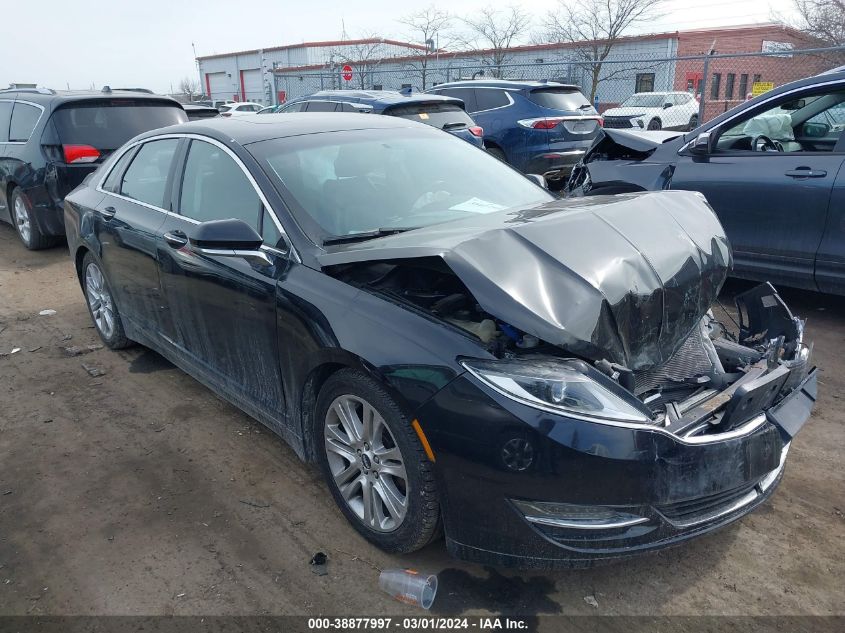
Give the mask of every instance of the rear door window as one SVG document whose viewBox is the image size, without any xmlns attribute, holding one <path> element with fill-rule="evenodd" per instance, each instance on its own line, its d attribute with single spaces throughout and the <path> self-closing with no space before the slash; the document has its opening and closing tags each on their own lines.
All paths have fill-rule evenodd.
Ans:
<svg viewBox="0 0 845 633">
<path fill-rule="evenodd" d="M 178 144 L 180 139 L 164 139 L 145 143 L 141 146 L 122 178 L 120 193 L 125 196 L 144 203 L 160 208 L 164 208 L 164 196 L 171 165 Z"/>
<path fill-rule="evenodd" d="M 583 110 L 591 105 L 585 96 L 578 89 L 552 88 L 533 89 L 529 94 L 529 99 L 533 102 L 542 107 L 559 110 L 570 111 Z"/>
<path fill-rule="evenodd" d="M 512 102 L 504 90 L 496 89 L 491 89 L 479 88 L 475 90 L 475 94 L 477 105 L 477 111 L 483 111 L 507 106 Z"/>
<path fill-rule="evenodd" d="M 457 98 L 465 102 L 466 111 L 471 113 L 479 110 L 476 99 L 476 90 L 472 88 L 448 88 L 442 90 L 440 93 L 446 96 Z"/>
<path fill-rule="evenodd" d="M 13 102 L 11 101 L 0 101 L 0 143 L 8 142 L 9 138 L 9 131 Z"/>
<path fill-rule="evenodd" d="M 113 151 L 140 133 L 159 128 L 186 122 L 188 118 L 184 110 L 176 104 L 146 100 L 118 99 L 109 99 L 78 102 L 73 102 L 55 111 L 53 117 L 62 144 L 88 145 L 100 150 Z"/>
<path fill-rule="evenodd" d="M 337 103 L 333 102 L 325 101 L 309 101 L 306 112 L 336 112 Z"/>
<path fill-rule="evenodd" d="M 451 129 L 466 128 L 475 124 L 473 120 L 459 105 L 451 103 L 421 103 L 419 104 L 409 104 L 390 108 L 384 114 L 421 122 L 442 129 L 447 126 Z"/>
<path fill-rule="evenodd" d="M 36 106 L 19 102 L 15 102 L 11 116 L 11 124 L 9 130 L 9 142 L 24 142 L 28 141 L 41 115 L 42 110 Z"/>
</svg>

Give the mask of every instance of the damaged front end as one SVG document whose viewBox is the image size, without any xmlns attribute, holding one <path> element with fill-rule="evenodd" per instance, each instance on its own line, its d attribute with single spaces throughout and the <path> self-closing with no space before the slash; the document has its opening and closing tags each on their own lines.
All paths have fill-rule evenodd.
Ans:
<svg viewBox="0 0 845 633">
<path fill-rule="evenodd" d="M 573 169 L 564 190 L 567 196 L 605 195 L 643 191 L 656 191 L 669 189 L 674 171 L 674 164 L 651 158 L 663 144 L 679 137 L 680 133 L 656 132 L 630 132 L 622 130 L 605 129 L 580 161 Z"/>
<path fill-rule="evenodd" d="M 740 517 L 767 498 L 778 481 L 790 441 L 809 416 L 816 396 L 816 371 L 810 369 L 811 350 L 803 340 L 803 321 L 795 317 L 772 286 L 766 283 L 736 297 L 738 320 L 734 332 L 712 310 L 731 264 L 730 248 L 718 221 L 702 197 L 689 191 L 557 201 L 532 210 L 495 213 L 337 249 L 323 257 L 324 270 L 333 277 L 415 312 L 478 344 L 478 355 L 454 359 L 465 372 L 416 412 L 433 445 L 443 476 L 444 502 L 478 516 L 500 507 L 504 520 L 494 526 L 480 526 L 455 512 L 445 514 L 449 550 L 464 558 L 522 567 L 554 567 L 574 559 L 611 558 L 676 543 Z"/>
</svg>

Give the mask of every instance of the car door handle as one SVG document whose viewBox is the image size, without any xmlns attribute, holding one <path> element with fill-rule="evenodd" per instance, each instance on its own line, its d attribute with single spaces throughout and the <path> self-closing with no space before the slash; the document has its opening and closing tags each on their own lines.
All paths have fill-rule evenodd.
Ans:
<svg viewBox="0 0 845 633">
<path fill-rule="evenodd" d="M 821 178 L 827 176 L 827 171 L 823 170 L 814 170 L 808 167 L 801 166 L 793 170 L 786 171 L 784 175 L 794 178 Z"/>
<path fill-rule="evenodd" d="M 188 242 L 188 238 L 182 231 L 176 230 L 171 232 L 166 232 L 163 236 L 168 245 L 174 248 L 179 248 L 184 247 Z"/>
<path fill-rule="evenodd" d="M 111 219 L 116 215 L 116 210 L 113 206 L 109 206 L 100 210 L 100 214 L 107 220 Z"/>
</svg>

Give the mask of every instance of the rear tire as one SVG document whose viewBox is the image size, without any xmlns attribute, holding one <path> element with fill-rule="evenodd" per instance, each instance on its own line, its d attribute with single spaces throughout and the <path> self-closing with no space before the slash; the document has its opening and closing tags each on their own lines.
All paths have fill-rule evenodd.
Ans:
<svg viewBox="0 0 845 633">
<path fill-rule="evenodd" d="M 113 298 L 113 294 L 99 263 L 90 252 L 85 255 L 83 262 L 81 279 L 87 306 L 96 330 L 104 344 L 111 349 L 122 349 L 130 346 L 134 343 L 126 337 L 120 314 Z"/>
<path fill-rule="evenodd" d="M 19 187 L 14 187 L 10 201 L 10 210 L 13 223 L 21 241 L 28 250 L 41 250 L 56 245 L 57 238 L 43 235 L 34 219 L 31 205 L 23 192 Z"/>
<path fill-rule="evenodd" d="M 495 147 L 486 148 L 488 153 L 504 163 L 508 162 L 504 153 L 501 149 Z"/>
<path fill-rule="evenodd" d="M 314 419 L 318 461 L 333 498 L 347 519 L 362 536 L 383 550 L 392 553 L 409 553 L 424 547 L 438 535 L 440 510 L 434 475 L 434 470 L 407 415 L 380 384 L 365 374 L 354 369 L 343 369 L 332 375 L 323 386 L 317 399 Z"/>
<path fill-rule="evenodd" d="M 655 118 L 650 121 L 647 127 L 648 130 L 653 131 L 658 131 L 662 129 L 662 124 L 660 120 Z"/>
</svg>

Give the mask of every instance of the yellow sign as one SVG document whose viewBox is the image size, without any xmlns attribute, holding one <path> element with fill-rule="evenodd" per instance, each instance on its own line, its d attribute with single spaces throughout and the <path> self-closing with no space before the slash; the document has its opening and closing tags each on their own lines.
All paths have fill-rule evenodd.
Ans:
<svg viewBox="0 0 845 633">
<path fill-rule="evenodd" d="M 769 91 L 774 88 L 774 82 L 754 82 L 752 86 L 752 96 L 756 97 Z"/>
</svg>

